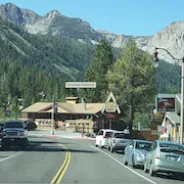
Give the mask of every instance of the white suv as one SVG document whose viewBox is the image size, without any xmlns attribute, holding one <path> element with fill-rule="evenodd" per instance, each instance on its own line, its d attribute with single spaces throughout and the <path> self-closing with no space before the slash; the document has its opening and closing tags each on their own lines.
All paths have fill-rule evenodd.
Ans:
<svg viewBox="0 0 184 184">
<path fill-rule="evenodd" d="M 108 143 L 108 140 L 109 136 L 116 130 L 108 129 L 101 129 L 96 136 L 96 142 L 95 143 L 96 147 L 99 146 L 100 148 L 105 147 L 107 147 Z"/>
</svg>

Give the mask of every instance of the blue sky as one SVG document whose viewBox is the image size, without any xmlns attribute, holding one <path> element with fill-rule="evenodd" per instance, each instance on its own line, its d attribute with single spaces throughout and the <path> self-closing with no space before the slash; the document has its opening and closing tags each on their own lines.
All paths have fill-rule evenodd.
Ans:
<svg viewBox="0 0 184 184">
<path fill-rule="evenodd" d="M 67 16 L 72 17 L 77 17 L 89 22 L 94 29 L 98 29 L 105 30 L 119 34 L 131 35 L 138 36 L 147 36 L 152 35 L 159 31 L 166 26 L 172 22 L 177 21 L 184 20 L 184 0 L 125 0 L 8 0 L 0 0 L 0 4 L 4 4 L 8 2 L 15 4 L 20 7 L 30 9 L 41 15 L 44 15 L 51 10 L 56 9 L 61 13 Z"/>
</svg>

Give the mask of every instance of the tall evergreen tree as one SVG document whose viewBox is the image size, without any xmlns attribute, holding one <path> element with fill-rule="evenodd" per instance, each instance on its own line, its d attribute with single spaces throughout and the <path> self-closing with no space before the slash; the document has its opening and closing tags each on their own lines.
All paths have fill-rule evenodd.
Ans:
<svg viewBox="0 0 184 184">
<path fill-rule="evenodd" d="M 106 80 L 105 76 L 107 72 L 108 68 L 108 67 L 112 65 L 114 60 L 112 51 L 111 47 L 106 40 L 101 40 L 101 42 L 97 45 L 94 57 L 91 65 L 87 71 L 85 75 L 85 82 L 96 82 L 96 89 L 87 89 L 83 90 L 83 94 L 87 101 L 90 102 L 102 102 L 105 100 L 107 92 L 108 86 L 107 80 Z"/>
<path fill-rule="evenodd" d="M 123 112 L 125 113 L 124 115 L 132 128 L 135 112 L 140 112 L 142 108 L 146 108 L 147 104 L 153 101 L 153 99 L 155 92 L 155 86 L 154 81 L 155 75 L 154 70 L 155 70 L 151 63 L 151 60 L 148 54 L 144 53 L 136 48 L 136 44 L 132 42 L 128 42 L 125 49 L 121 52 L 120 56 L 114 64 L 112 68 L 108 72 L 106 77 L 109 83 L 109 90 L 113 92 L 118 99 Z"/>
</svg>

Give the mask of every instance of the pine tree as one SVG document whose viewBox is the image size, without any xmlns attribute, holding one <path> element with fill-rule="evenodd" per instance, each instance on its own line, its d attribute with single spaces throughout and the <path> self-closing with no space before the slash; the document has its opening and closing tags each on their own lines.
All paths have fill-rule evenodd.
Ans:
<svg viewBox="0 0 184 184">
<path fill-rule="evenodd" d="M 86 100 L 86 101 L 97 102 L 103 102 L 106 98 L 107 91 L 108 89 L 108 85 L 107 81 L 105 77 L 106 73 L 107 73 L 108 67 L 112 65 L 114 60 L 112 50 L 110 45 L 105 40 L 101 40 L 101 42 L 97 45 L 94 57 L 91 65 L 87 71 L 85 75 L 85 82 L 96 82 L 96 89 L 87 89 L 83 90 L 83 95 L 85 96 Z"/>
<path fill-rule="evenodd" d="M 109 70 L 106 77 L 109 82 L 109 90 L 112 91 L 117 98 L 122 110 L 126 114 L 124 114 L 131 127 L 134 119 L 134 112 L 140 112 L 142 108 L 146 108 L 147 104 L 153 101 L 153 99 L 155 92 L 155 88 L 154 81 L 155 75 L 154 68 L 151 63 L 150 56 L 137 49 L 136 44 L 132 42 L 128 42 L 125 49 L 121 52 L 120 56 L 114 64 Z"/>
</svg>

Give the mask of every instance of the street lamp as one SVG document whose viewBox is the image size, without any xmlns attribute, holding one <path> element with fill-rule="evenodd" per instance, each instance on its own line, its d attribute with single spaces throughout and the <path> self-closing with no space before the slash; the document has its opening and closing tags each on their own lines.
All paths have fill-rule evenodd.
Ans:
<svg viewBox="0 0 184 184">
<path fill-rule="evenodd" d="M 167 50 L 163 48 L 157 48 L 156 46 L 154 54 L 154 59 L 157 64 L 159 61 L 158 57 L 158 53 L 157 50 L 163 50 L 169 54 L 172 58 L 176 60 L 181 61 L 182 65 L 181 82 L 181 114 L 180 129 L 180 143 L 183 144 L 183 136 L 184 130 L 183 132 L 184 124 L 184 57 L 180 59 L 176 58 Z"/>
</svg>

